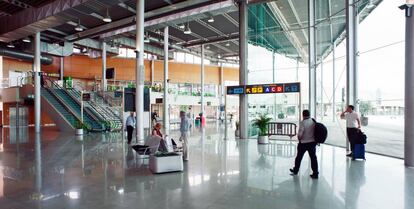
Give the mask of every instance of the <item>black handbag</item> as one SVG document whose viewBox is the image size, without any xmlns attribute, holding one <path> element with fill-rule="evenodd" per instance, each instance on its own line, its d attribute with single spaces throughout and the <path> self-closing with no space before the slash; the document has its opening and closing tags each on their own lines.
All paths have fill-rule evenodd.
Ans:
<svg viewBox="0 0 414 209">
<path fill-rule="evenodd" d="M 356 140 L 355 144 L 366 144 L 367 142 L 367 137 L 365 133 L 359 130 L 357 133 L 357 138 L 356 136 L 357 142 Z"/>
</svg>

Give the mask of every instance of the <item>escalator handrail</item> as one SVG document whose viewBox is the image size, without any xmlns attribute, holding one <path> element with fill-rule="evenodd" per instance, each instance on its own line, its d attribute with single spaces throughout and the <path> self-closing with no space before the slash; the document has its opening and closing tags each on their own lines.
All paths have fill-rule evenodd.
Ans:
<svg viewBox="0 0 414 209">
<path fill-rule="evenodd" d="M 77 113 L 73 108 L 68 106 L 65 102 L 61 101 L 64 100 L 54 92 L 49 89 L 47 89 L 49 92 L 50 93 L 63 105 L 66 109 L 70 111 L 78 121 L 82 121 L 81 118 L 81 116 L 77 114 Z M 44 79 L 48 80 L 51 86 L 49 87 L 54 88 L 56 88 L 61 90 L 65 90 L 60 86 L 56 83 L 56 82 L 45 76 L 44 75 Z M 97 130 L 93 128 L 92 124 L 85 122 L 84 120 L 83 123 L 89 125 L 91 130 Z M 102 125 L 102 122 L 97 120 L 98 124 Z M 90 115 L 89 113 L 86 114 Z"/>
</svg>

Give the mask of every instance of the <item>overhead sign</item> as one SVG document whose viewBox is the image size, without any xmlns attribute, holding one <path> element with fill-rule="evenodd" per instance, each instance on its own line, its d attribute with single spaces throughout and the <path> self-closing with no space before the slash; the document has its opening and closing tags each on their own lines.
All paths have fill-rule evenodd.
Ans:
<svg viewBox="0 0 414 209">
<path fill-rule="evenodd" d="M 300 91 L 300 83 L 298 82 L 296 83 L 290 83 L 270 84 L 246 85 L 247 86 L 228 86 L 227 89 L 227 93 L 228 95 L 241 94 L 258 94 L 279 93 L 299 93 Z"/>
<path fill-rule="evenodd" d="M 244 94 L 245 90 L 245 87 L 243 86 L 228 86 L 227 89 L 227 94 L 230 95 Z"/>
</svg>

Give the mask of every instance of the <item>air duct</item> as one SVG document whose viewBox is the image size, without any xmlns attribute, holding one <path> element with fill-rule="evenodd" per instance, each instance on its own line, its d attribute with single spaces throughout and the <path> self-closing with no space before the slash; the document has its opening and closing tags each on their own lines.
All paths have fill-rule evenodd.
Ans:
<svg viewBox="0 0 414 209">
<path fill-rule="evenodd" d="M 0 56 L 10 57 L 11 58 L 20 59 L 26 61 L 33 61 L 34 57 L 34 55 L 19 51 L 6 48 L 0 47 Z M 53 63 L 53 58 L 49 56 L 41 56 L 41 64 L 48 65 L 49 65 Z"/>
</svg>

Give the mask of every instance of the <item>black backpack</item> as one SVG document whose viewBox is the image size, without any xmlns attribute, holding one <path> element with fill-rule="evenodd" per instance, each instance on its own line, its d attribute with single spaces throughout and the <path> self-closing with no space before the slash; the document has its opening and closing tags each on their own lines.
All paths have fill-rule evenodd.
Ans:
<svg viewBox="0 0 414 209">
<path fill-rule="evenodd" d="M 316 121 L 316 120 L 312 118 L 315 124 L 314 135 L 316 143 L 324 143 L 326 141 L 328 133 L 327 129 L 325 125 Z"/>
</svg>

